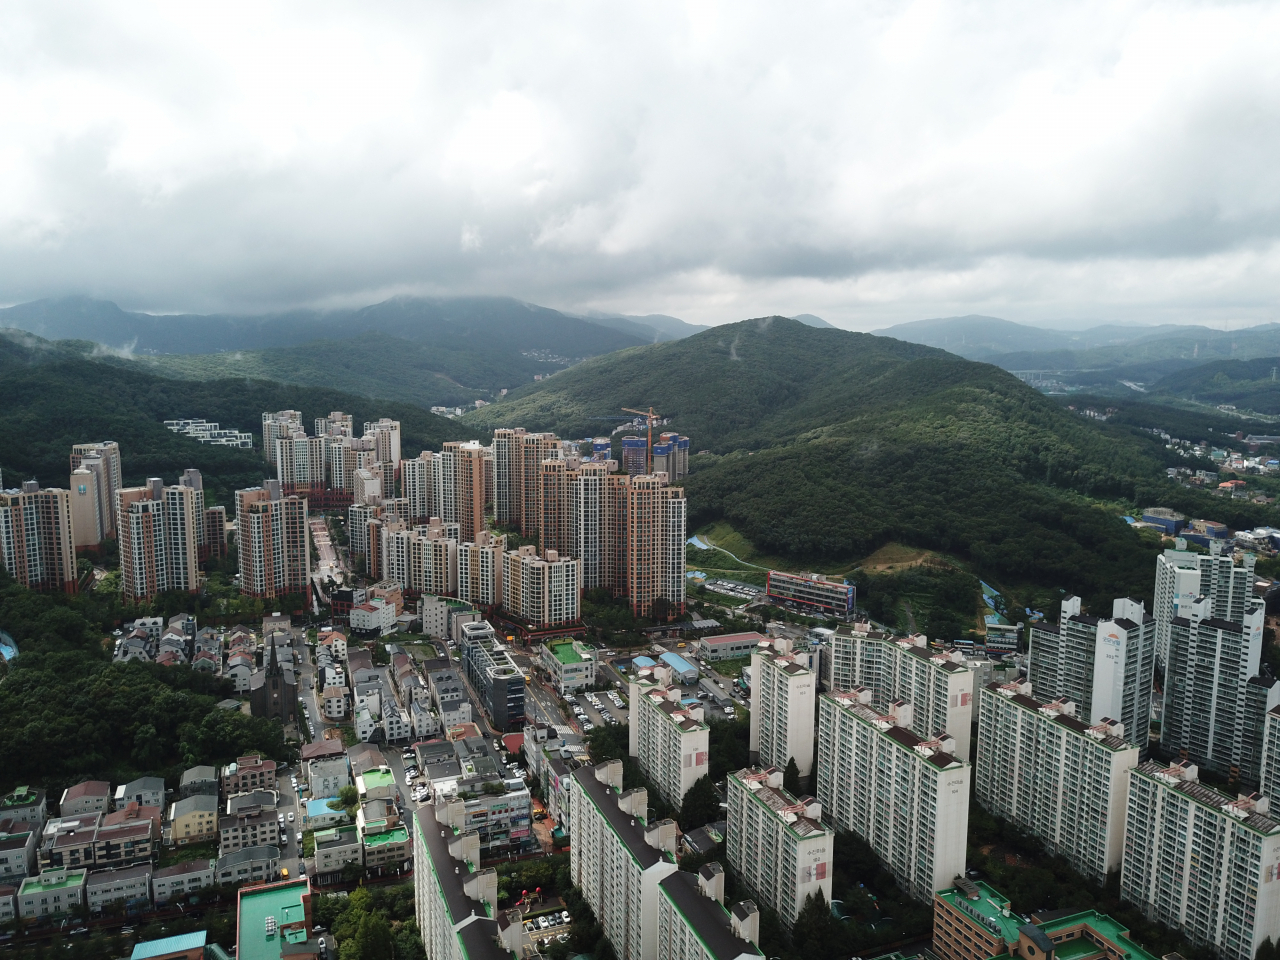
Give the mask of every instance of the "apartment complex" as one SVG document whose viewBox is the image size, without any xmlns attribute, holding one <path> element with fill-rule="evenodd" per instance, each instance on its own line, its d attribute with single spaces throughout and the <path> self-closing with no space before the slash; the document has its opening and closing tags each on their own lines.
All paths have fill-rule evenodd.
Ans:
<svg viewBox="0 0 1280 960">
<path fill-rule="evenodd" d="M 284 410 L 272 412 L 262 412 L 262 425 L 263 455 L 272 465 L 276 465 L 277 447 L 277 440 L 291 437 L 299 433 L 305 433 L 302 423 L 302 413 L 296 410 Z"/>
<path fill-rule="evenodd" d="M 846 692 L 819 696 L 817 795 L 826 821 L 865 839 L 905 890 L 918 898 L 927 899 L 937 890 L 950 886 L 956 874 L 964 874 L 971 772 L 969 764 L 957 757 L 954 740 L 946 736 L 925 741 L 910 731 L 912 704 L 899 703 L 888 716 L 872 708 L 872 691 L 859 689 Z"/>
<path fill-rule="evenodd" d="M 975 794 L 986 810 L 1040 838 L 1048 850 L 1063 856 L 1082 874 L 1103 885 L 1109 872 L 1119 868 L 1124 849 L 1124 835 L 1130 773 L 1139 763 L 1139 748 L 1123 740 L 1124 728 L 1116 720 L 1090 725 L 1075 717 L 1075 704 L 1062 700 L 1047 702 L 1032 697 L 1033 683 L 991 683 L 980 692 Z"/>
<path fill-rule="evenodd" d="M 659 882 L 678 871 L 674 856 L 678 830 L 672 820 L 648 823 L 648 797 L 644 788 L 622 791 L 622 763 L 615 760 L 592 767 L 582 767 L 573 773 L 570 793 L 573 840 L 570 850 L 571 876 L 595 915 L 619 960 L 656 960 L 658 939 Z"/>
<path fill-rule="evenodd" d="M 782 770 L 747 768 L 729 774 L 726 779 L 728 811 L 725 843 L 727 858 L 743 885 L 761 905 L 773 908 L 788 928 L 795 921 L 808 896 L 820 893 L 829 901 L 831 894 L 834 833 L 822 824 L 823 809 L 813 797 L 796 798 L 782 789 Z M 577 840 L 577 823 L 575 819 L 575 844 Z M 962 848 L 964 832 L 960 832 Z"/>
<path fill-rule="evenodd" d="M 238 538 L 238 560 L 242 594 L 266 599 L 301 593 L 310 594 L 310 548 L 308 527 L 308 503 L 305 497 L 283 494 L 280 481 L 268 480 L 264 486 L 235 491 Z"/>
<path fill-rule="evenodd" d="M 19 488 L 0 491 L 0 563 L 17 582 L 34 590 L 78 592 L 73 531 L 71 496 L 69 490 L 53 488 L 41 489 L 37 481 L 29 479 Z"/>
<path fill-rule="evenodd" d="M 1126 848 L 1121 871 L 1121 897 L 1141 908 L 1147 918 L 1182 931 L 1193 943 L 1213 945 L 1224 960 L 1251 960 L 1264 940 L 1280 941 L 1280 883 L 1276 882 L 1276 866 L 1280 861 L 1280 823 L 1269 815 L 1269 799 L 1255 795 L 1233 798 L 1198 782 L 1198 768 L 1185 762 L 1169 766 L 1147 761 L 1131 773 L 1126 826 Z M 1177 636 L 1172 634 L 1172 647 L 1177 648 Z"/>
<path fill-rule="evenodd" d="M 116 521 L 115 511 L 116 493 L 123 487 L 121 454 L 118 443 L 114 441 L 74 444 L 70 456 L 70 470 L 73 475 L 84 469 L 93 479 L 85 482 L 87 486 L 91 485 L 97 499 L 96 513 L 98 541 L 90 541 L 91 533 L 87 530 L 77 536 L 83 537 L 83 543 L 78 540 L 76 545 L 87 545 L 116 535 Z M 72 483 L 73 494 L 79 495 L 78 485 Z M 91 492 L 86 488 L 85 495 Z"/>
<path fill-rule="evenodd" d="M 823 686 L 829 692 L 842 692 L 862 688 L 872 691 L 872 706 L 885 714 L 896 701 L 908 701 L 912 706 L 909 729 L 921 738 L 931 739 L 944 732 L 954 738 L 956 755 L 964 759 L 969 757 L 974 696 L 974 677 L 960 652 L 932 650 L 923 634 L 900 638 L 874 629 L 870 623 L 863 621 L 837 627 L 821 660 Z"/>
<path fill-rule="evenodd" d="M 144 602 L 168 590 L 196 593 L 199 589 L 199 548 L 205 532 L 203 493 L 198 471 L 190 470 L 185 482 L 167 487 L 160 478 L 149 478 L 145 486 L 120 489 L 117 494 L 116 511 L 119 523 L 119 545 L 122 595 L 126 602 Z"/>
<path fill-rule="evenodd" d="M 724 905 L 724 873 L 719 863 L 711 862 L 700 867 L 697 873 L 677 871 L 659 881 L 656 960 L 748 960 L 764 956 L 757 945 L 759 937 L 759 909 L 750 901 L 742 901 L 726 909 Z"/>
<path fill-rule="evenodd" d="M 709 727 L 705 721 L 701 704 L 686 706 L 681 703 L 683 694 L 680 688 L 671 686 L 670 668 L 659 666 L 640 670 L 630 685 L 629 754 L 637 759 L 641 769 L 670 806 L 679 807 L 685 794 L 709 769 Z"/>
<path fill-rule="evenodd" d="M 1270 707 L 1264 715 L 1262 761 L 1260 765 L 1259 792 L 1269 798 L 1280 798 L 1280 707 Z"/>
<path fill-rule="evenodd" d="M 1170 644 L 1165 676 L 1161 746 L 1169 756 L 1180 757 L 1223 776 L 1237 776 L 1248 785 L 1258 784 L 1261 759 L 1258 740 L 1267 711 L 1280 704 L 1280 684 L 1251 682 L 1259 673 L 1265 610 L 1260 600 L 1250 606 L 1240 622 L 1215 617 L 1216 603 L 1203 596 L 1180 610 L 1187 615 L 1174 617 L 1170 623 Z"/>
<path fill-rule="evenodd" d="M 1203 596 L 1211 602 L 1211 617 L 1241 623 L 1253 599 L 1254 571 L 1257 557 L 1251 553 L 1244 553 L 1240 566 L 1235 564 L 1230 544 L 1215 539 L 1209 542 L 1209 554 L 1199 554 L 1180 549 L 1167 549 L 1157 558 L 1155 586 L 1152 614 L 1157 622 L 1157 654 L 1162 664 L 1168 663 L 1172 622 L 1175 617 L 1189 618 L 1191 604 Z"/>
<path fill-rule="evenodd" d="M 527 545 L 502 554 L 502 605 L 507 612 L 523 621 L 532 629 L 543 629 L 576 622 L 580 615 L 580 561 L 567 557 L 562 557 L 554 550 L 544 550 L 540 557 L 535 547 Z"/>
<path fill-rule="evenodd" d="M 370 572 L 376 571 L 379 578 L 396 582 L 411 593 L 433 595 L 453 595 L 458 589 L 458 545 L 455 529 L 450 529 L 438 518 L 433 518 L 426 524 L 407 529 L 402 518 L 384 514 L 371 528 L 378 543 L 379 563 L 370 565 Z M 375 552 L 371 546 L 368 555 L 372 558 Z"/>
<path fill-rule="evenodd" d="M 1093 725 L 1108 720 L 1119 722 L 1144 754 L 1147 750 L 1152 686 L 1156 660 L 1157 623 L 1140 602 L 1129 599 L 1115 599 L 1109 619 L 1082 613 L 1079 597 L 1064 597 L 1058 625 L 1034 624 L 1029 629 L 1029 680 L 1041 697 L 1073 702 L 1081 719 Z"/>
<path fill-rule="evenodd" d="M 808 657 L 799 657 L 793 654 L 790 640 L 784 638 L 763 642 L 751 655 L 751 700 L 749 742 L 749 761 L 760 766 L 784 769 L 794 758 L 801 778 L 807 781 L 812 771 L 816 714 L 817 676 L 808 668 Z"/>
</svg>

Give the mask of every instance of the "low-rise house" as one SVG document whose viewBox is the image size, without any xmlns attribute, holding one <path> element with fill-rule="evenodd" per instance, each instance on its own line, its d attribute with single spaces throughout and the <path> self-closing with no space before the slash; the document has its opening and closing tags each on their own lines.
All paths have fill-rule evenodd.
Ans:
<svg viewBox="0 0 1280 960">
<path fill-rule="evenodd" d="M 201 651 L 196 653 L 192 661 L 192 669 L 203 672 L 216 675 L 220 668 L 220 662 L 216 654 L 210 651 Z"/>
<path fill-rule="evenodd" d="M 347 639 L 345 635 L 337 631 L 323 631 L 318 636 L 317 646 L 327 648 L 335 661 L 345 661 L 347 657 Z"/>
<path fill-rule="evenodd" d="M 384 705 L 383 718 L 383 728 L 386 742 L 398 742 L 412 739 L 413 729 L 408 714 L 392 702 L 388 702 Z"/>
<path fill-rule="evenodd" d="M 336 802 L 338 797 L 331 797 L 312 799 L 305 801 L 305 811 L 302 817 L 302 830 L 320 830 L 347 822 L 349 818 L 345 810 L 341 808 L 335 809 L 328 807 L 331 801 Z"/>
<path fill-rule="evenodd" d="M 223 795 L 229 797 L 245 792 L 258 789 L 276 790 L 276 761 L 256 755 L 240 757 L 236 762 L 225 766 L 222 773 L 222 787 Z"/>
<path fill-rule="evenodd" d="M 354 779 L 362 803 L 371 800 L 380 800 L 395 801 L 397 790 L 396 781 L 388 766 L 383 765 L 363 772 Z"/>
<path fill-rule="evenodd" d="M 124 808 L 105 815 L 102 821 L 102 825 L 107 827 L 133 823 L 151 821 L 153 836 L 160 836 L 163 819 L 163 808 L 156 806 L 145 806 L 131 801 Z"/>
<path fill-rule="evenodd" d="M 314 836 L 315 844 L 315 863 L 318 876 L 323 877 L 340 872 L 346 864 L 353 863 L 363 866 L 364 846 L 356 825 L 344 825 L 317 831 Z"/>
<path fill-rule="evenodd" d="M 260 810 L 268 810 L 275 811 L 279 805 L 279 795 L 278 791 L 260 789 L 236 795 L 227 799 L 225 806 L 225 813 L 234 815 L 254 813 Z"/>
<path fill-rule="evenodd" d="M 60 817 L 75 817 L 83 814 L 106 813 L 112 793 L 110 783 L 103 781 L 85 781 L 64 790 L 59 807 Z"/>
<path fill-rule="evenodd" d="M 439 718 L 431 708 L 429 700 L 419 700 L 412 703 L 410 710 L 410 717 L 414 738 L 427 738 L 439 736 L 443 733 L 443 726 Z"/>
<path fill-rule="evenodd" d="M 395 805 L 388 801 L 375 800 L 362 804 L 357 814 L 356 826 L 364 848 L 364 864 L 366 869 L 382 871 L 400 868 L 412 855 L 408 831 L 400 822 Z"/>
<path fill-rule="evenodd" d="M 220 817 L 218 821 L 219 851 L 222 856 L 247 847 L 256 847 L 280 844 L 280 826 L 274 809 L 253 808 L 253 812 L 243 812 Z"/>
<path fill-rule="evenodd" d="M 356 709 L 354 726 L 357 737 L 362 743 L 370 743 L 385 736 L 379 715 L 375 714 L 367 705 Z"/>
<path fill-rule="evenodd" d="M 151 886 L 152 868 L 148 863 L 136 866 L 118 869 L 94 871 L 88 874 L 84 888 L 90 913 L 102 913 L 109 905 L 116 904 L 132 905 L 142 900 L 149 908 L 151 903 Z"/>
<path fill-rule="evenodd" d="M 350 768 L 353 778 L 364 773 L 369 770 L 385 766 L 385 759 L 378 747 L 365 743 L 358 743 L 348 748 L 347 752 Z"/>
<path fill-rule="evenodd" d="M 145 806 L 163 807 L 165 798 L 165 783 L 162 777 L 142 777 L 125 784 L 119 785 L 116 789 L 114 797 L 114 805 L 117 810 L 121 809 L 129 803 L 136 803 Z"/>
<path fill-rule="evenodd" d="M 39 841 L 39 831 L 34 825 L 17 822 L 10 819 L 0 820 L 0 884 L 14 884 L 19 883 L 33 872 L 36 866 L 36 852 Z"/>
<path fill-rule="evenodd" d="M 84 868 L 74 869 L 55 867 L 43 870 L 38 876 L 25 879 L 20 886 L 17 897 L 19 915 L 25 920 L 73 913 L 77 913 L 84 903 L 85 887 L 88 870 Z"/>
<path fill-rule="evenodd" d="M 145 662 L 152 662 L 154 658 L 152 642 L 144 636 L 140 637 L 136 636 L 127 636 L 120 639 L 116 644 L 113 656 L 114 662 L 128 662 L 132 661 Z"/>
<path fill-rule="evenodd" d="M 100 868 L 128 866 L 152 860 L 157 852 L 156 843 L 159 838 L 153 820 L 147 820 L 99 826 L 94 836 L 94 865 Z"/>
<path fill-rule="evenodd" d="M 177 846 L 204 842 L 217 836 L 219 832 L 219 809 L 217 796 L 205 794 L 196 794 L 175 802 L 170 808 L 168 829 L 170 843 Z"/>
<path fill-rule="evenodd" d="M 266 846 L 245 847 L 223 856 L 217 860 L 215 868 L 215 883 L 220 886 L 267 882 L 277 878 L 279 871 L 280 850 L 277 846 L 265 845 Z"/>
<path fill-rule="evenodd" d="M 30 824 L 38 833 L 47 820 L 46 801 L 46 794 L 44 790 L 27 786 L 19 786 L 0 799 L 0 819 L 7 819 L 19 824 Z"/>
<path fill-rule="evenodd" d="M 345 686 L 330 686 L 323 688 L 321 695 L 322 706 L 324 717 L 330 720 L 339 721 L 346 717 L 349 691 Z"/>
<path fill-rule="evenodd" d="M 233 682 L 235 693 L 241 696 L 249 694 L 252 687 L 252 678 L 255 671 L 254 657 L 247 653 L 240 652 L 229 655 L 223 675 Z"/>
<path fill-rule="evenodd" d="M 322 740 L 314 743 L 303 745 L 302 756 L 304 776 L 313 796 L 335 796 L 343 786 L 351 784 L 350 769 L 346 753 L 339 740 Z"/>
<path fill-rule="evenodd" d="M 152 872 L 152 897 L 154 904 L 158 907 L 200 889 L 213 885 L 215 860 L 203 859 L 183 863 Z"/>
<path fill-rule="evenodd" d="M 94 863 L 94 838 L 103 816 L 99 812 L 72 817 L 62 817 L 51 820 L 44 826 L 38 848 L 38 869 L 92 867 Z"/>
<path fill-rule="evenodd" d="M 9 923 L 17 917 L 17 899 L 18 887 L 8 884 L 0 884 L 0 925 Z"/>
<path fill-rule="evenodd" d="M 179 793 L 183 798 L 195 795 L 209 795 L 217 798 L 219 790 L 219 781 L 216 768 L 210 765 L 201 765 L 187 769 L 183 774 L 180 781 Z"/>
<path fill-rule="evenodd" d="M 367 650 L 362 649 L 354 650 L 349 648 L 347 661 L 347 665 L 351 683 L 355 684 L 380 678 L 380 672 L 373 662 L 372 654 Z"/>
</svg>

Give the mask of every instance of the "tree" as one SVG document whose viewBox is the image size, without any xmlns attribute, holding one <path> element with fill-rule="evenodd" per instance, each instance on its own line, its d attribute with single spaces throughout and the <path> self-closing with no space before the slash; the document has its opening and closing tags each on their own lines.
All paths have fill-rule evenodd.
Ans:
<svg viewBox="0 0 1280 960">
<path fill-rule="evenodd" d="M 348 784 L 340 788 L 337 797 L 329 801 L 327 805 L 329 809 L 345 811 L 349 817 L 354 819 L 355 811 L 359 803 L 359 791 L 354 785 Z"/>
<path fill-rule="evenodd" d="M 680 826 L 686 833 L 718 819 L 719 809 L 719 796 L 709 775 L 704 775 L 695 782 L 684 796 L 678 819 Z"/>
<path fill-rule="evenodd" d="M 1255 960 L 1276 960 L 1280 953 L 1269 936 L 1259 947 L 1255 955 Z"/>
<path fill-rule="evenodd" d="M 783 788 L 794 796 L 798 796 L 801 790 L 800 775 L 797 764 L 793 756 L 789 759 L 783 774 Z"/>
<path fill-rule="evenodd" d="M 393 960 L 394 952 L 394 940 L 390 924 L 383 915 L 376 913 L 367 913 L 361 918 L 354 941 L 357 949 L 351 960 Z M 346 960 L 346 954 L 344 949 L 342 960 Z"/>
</svg>

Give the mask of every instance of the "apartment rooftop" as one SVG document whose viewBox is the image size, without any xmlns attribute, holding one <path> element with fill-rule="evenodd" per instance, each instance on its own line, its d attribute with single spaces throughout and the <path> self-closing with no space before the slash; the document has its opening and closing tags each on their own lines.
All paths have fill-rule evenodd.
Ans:
<svg viewBox="0 0 1280 960">
<path fill-rule="evenodd" d="M 730 914 L 720 902 L 709 897 L 700 891 L 698 874 L 682 870 L 669 875 L 660 881 L 660 885 L 711 956 L 719 960 L 733 960 L 743 955 L 764 956 L 755 944 L 734 935 Z"/>
<path fill-rule="evenodd" d="M 1280 823 L 1260 810 L 1258 801 L 1263 798 L 1242 796 L 1234 798 L 1199 782 L 1196 778 L 1198 772 L 1196 766 L 1184 764 L 1165 765 L 1156 761 L 1148 761 L 1137 766 L 1136 772 L 1156 780 L 1203 806 L 1214 811 L 1231 817 L 1255 832 L 1265 835 L 1280 833 Z"/>
<path fill-rule="evenodd" d="M 237 935 L 237 960 L 277 960 L 293 952 L 301 952 L 297 948 L 308 941 L 310 935 L 305 901 L 310 895 L 310 881 L 303 879 L 240 889 L 238 898 Z"/>
<path fill-rule="evenodd" d="M 894 716 L 881 714 L 864 701 L 867 692 L 861 688 L 856 688 L 852 691 L 822 695 L 854 715 L 863 722 L 873 727 L 884 736 L 906 749 L 913 751 L 930 764 L 940 769 L 949 769 L 966 764 L 950 752 L 955 742 L 949 738 L 923 739 L 904 726 L 900 725 Z"/>
<path fill-rule="evenodd" d="M 1027 922 L 1009 910 L 1009 902 L 994 888 L 980 881 L 976 882 L 957 877 L 957 887 L 937 892 L 935 896 L 945 902 L 967 918 L 1000 937 L 1008 944 L 1016 944 L 1019 939 L 1019 928 Z"/>
<path fill-rule="evenodd" d="M 619 793 L 615 793 L 611 787 L 599 780 L 593 767 L 582 767 L 572 775 L 574 783 L 601 813 L 613 832 L 623 843 L 642 870 L 646 870 L 664 859 L 670 859 L 663 852 L 651 846 L 646 842 L 644 830 L 645 821 L 623 811 L 618 804 Z"/>
<path fill-rule="evenodd" d="M 435 882 L 433 892 L 444 903 L 451 923 L 457 927 L 470 919 L 457 933 L 469 960 L 509 960 L 511 955 L 497 943 L 498 922 L 489 916 L 490 908 L 487 902 L 474 899 L 466 893 L 465 884 L 480 873 L 473 864 L 456 860 L 450 855 L 449 844 L 457 835 L 453 828 L 441 825 L 436 819 L 434 808 L 428 804 L 419 807 L 415 813 L 417 834 L 426 848 Z M 421 876 L 417 883 L 430 882 L 430 876 Z"/>
<path fill-rule="evenodd" d="M 363 842 L 366 847 L 377 847 L 395 843 L 402 843 L 408 840 L 408 830 L 403 827 L 396 827 L 374 833 L 367 833 L 363 838 Z"/>
<path fill-rule="evenodd" d="M 1079 735 L 1089 737 L 1102 746 L 1114 751 L 1131 749 L 1135 746 L 1114 733 L 1117 726 L 1114 722 L 1103 722 L 1092 726 L 1083 722 L 1069 711 L 1074 709 L 1074 704 L 1064 700 L 1050 701 L 1039 700 L 1022 691 L 1030 689 L 1030 684 L 1022 681 L 1005 682 L 993 682 L 985 686 L 987 690 L 1002 695 L 1021 708 L 1051 716 L 1054 723 Z"/>
<path fill-rule="evenodd" d="M 759 771 L 746 768 L 728 775 L 743 783 L 752 799 L 769 810 L 799 836 L 804 838 L 830 832 L 820 821 L 817 816 L 810 816 L 805 813 L 816 803 L 811 797 L 799 798 L 794 797 L 781 788 L 771 787 L 767 782 L 768 771 Z"/>
</svg>

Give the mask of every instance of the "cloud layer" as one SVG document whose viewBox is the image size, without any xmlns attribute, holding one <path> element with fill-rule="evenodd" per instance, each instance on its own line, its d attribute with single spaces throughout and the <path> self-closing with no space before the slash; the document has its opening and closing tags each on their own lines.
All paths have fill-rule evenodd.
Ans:
<svg viewBox="0 0 1280 960">
<path fill-rule="evenodd" d="M 1085 316 L 1108 320 L 1258 322 L 1280 318 L 1280 8 L 1273 4 L 928 2 L 792 5 L 702 2 L 629 4 L 63 4 L 41 0 L 0 12 L 0 301 L 82 292 L 143 310 L 237 311 L 370 302 L 392 293 L 503 293 L 561 308 L 664 312 L 705 324 L 770 313 L 812 312 L 854 329 L 949 313 L 985 312 L 1025 321 Z"/>
</svg>

